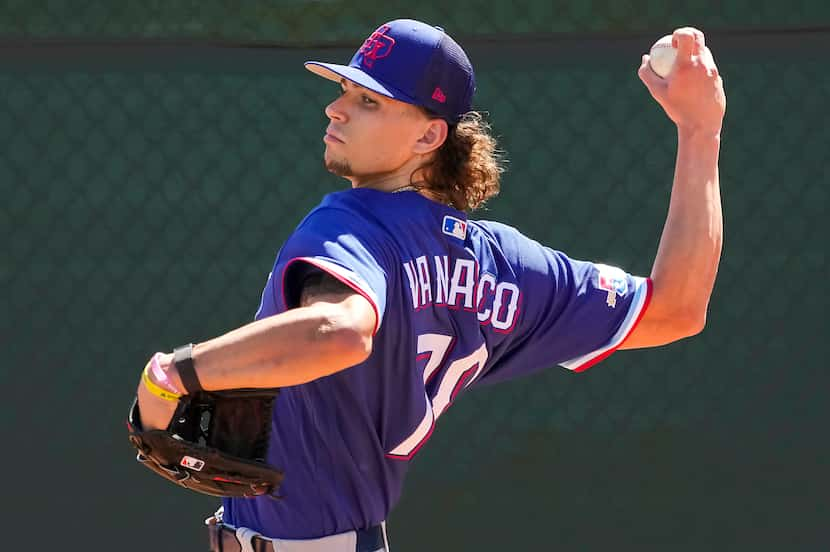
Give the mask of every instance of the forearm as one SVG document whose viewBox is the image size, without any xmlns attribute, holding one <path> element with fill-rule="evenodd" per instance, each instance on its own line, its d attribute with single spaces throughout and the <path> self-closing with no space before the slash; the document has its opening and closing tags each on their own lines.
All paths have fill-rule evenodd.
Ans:
<svg viewBox="0 0 830 552">
<path fill-rule="evenodd" d="M 318 303 L 311 306 L 294 309 L 246 325 L 213 339 L 194 345 L 193 356 L 195 369 L 202 386 L 208 390 L 248 388 L 284 387 L 307 382 L 362 362 L 371 351 L 371 341 L 350 324 L 348 306 L 325 303 Z"/>
<path fill-rule="evenodd" d="M 672 313 L 666 313 L 666 318 L 702 328 L 716 275 L 721 252 L 723 228 L 718 169 L 720 136 L 711 132 L 698 132 L 681 128 L 678 131 L 678 152 L 669 209 L 651 275 L 654 285 L 655 300 L 659 294 L 666 299 L 654 301 L 655 306 L 671 307 Z"/>
</svg>

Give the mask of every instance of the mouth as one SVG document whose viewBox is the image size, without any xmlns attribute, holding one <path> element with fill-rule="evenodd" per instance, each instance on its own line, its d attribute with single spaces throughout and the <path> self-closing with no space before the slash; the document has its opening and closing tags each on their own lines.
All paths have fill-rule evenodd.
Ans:
<svg viewBox="0 0 830 552">
<path fill-rule="evenodd" d="M 341 144 L 345 143 L 342 139 L 335 135 L 327 131 L 323 138 L 323 141 L 327 143 L 337 143 Z"/>
</svg>

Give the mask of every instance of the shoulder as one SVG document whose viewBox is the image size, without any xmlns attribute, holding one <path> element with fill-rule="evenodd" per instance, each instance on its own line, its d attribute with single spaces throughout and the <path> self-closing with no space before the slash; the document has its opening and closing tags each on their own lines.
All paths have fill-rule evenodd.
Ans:
<svg viewBox="0 0 830 552">
<path fill-rule="evenodd" d="M 536 252 L 543 247 L 540 243 L 530 238 L 514 227 L 510 225 L 494 221 L 484 220 L 470 220 L 470 227 L 475 229 L 481 236 L 485 240 L 489 243 L 491 247 L 496 249 L 506 256 L 521 256 L 532 252 Z"/>
<path fill-rule="evenodd" d="M 357 198 L 349 191 L 343 191 L 330 193 L 324 196 L 320 203 L 310 211 L 299 225 L 301 227 L 305 226 L 311 221 L 330 216 L 336 216 L 338 211 L 342 212 L 344 211 L 357 216 L 363 216 L 365 212 Z"/>
<path fill-rule="evenodd" d="M 367 189 L 350 189 L 327 194 L 317 206 L 311 210 L 298 226 L 297 230 L 322 223 L 331 225 L 336 228 L 351 227 L 364 230 L 382 226 L 384 221 L 394 216 L 405 212 L 405 208 L 388 193 Z"/>
<path fill-rule="evenodd" d="M 411 241 L 429 235 L 441 236 L 442 232 L 442 223 L 448 214 L 456 214 L 455 219 L 466 226 L 466 214 L 430 200 L 413 191 L 392 193 L 369 189 L 350 189 L 326 195 L 322 201 L 301 223 L 296 230 L 306 232 L 311 229 L 324 230 L 328 233 L 345 231 L 353 234 L 372 238 L 383 243 L 405 245 Z"/>
<path fill-rule="evenodd" d="M 369 236 L 373 234 L 377 234 L 380 229 L 380 222 L 372 205 L 360 200 L 360 194 L 355 194 L 356 189 L 327 194 L 318 205 L 307 214 L 296 227 L 288 241 L 305 237 L 334 238 L 338 236 L 349 235 Z"/>
<path fill-rule="evenodd" d="M 383 211 L 392 211 L 402 208 L 403 199 L 406 199 L 407 194 L 395 194 L 367 188 L 354 188 L 326 194 L 317 209 L 342 209 L 365 215 L 375 213 L 379 209 Z"/>
<path fill-rule="evenodd" d="M 558 274 L 563 274 L 573 269 L 577 269 L 579 262 L 572 259 L 565 253 L 542 243 L 526 235 L 516 228 L 507 224 L 487 220 L 483 221 L 471 221 L 470 226 L 476 228 L 480 234 L 483 241 L 496 258 L 500 258 L 510 265 L 514 271 L 530 278 L 538 277 L 548 279 Z"/>
<path fill-rule="evenodd" d="M 333 263 L 346 266 L 352 270 L 367 266 L 389 267 L 391 260 L 390 236 L 383 219 L 371 205 L 363 201 L 362 194 L 355 194 L 356 189 L 329 194 L 303 219 L 294 231 L 287 239 L 280 250 L 277 263 L 293 263 L 298 260 L 314 258 L 317 263 Z"/>
<path fill-rule="evenodd" d="M 505 241 L 527 239 L 519 230 L 514 227 L 504 223 L 488 220 L 470 220 L 470 225 L 478 229 L 489 238 L 498 241 Z"/>
</svg>

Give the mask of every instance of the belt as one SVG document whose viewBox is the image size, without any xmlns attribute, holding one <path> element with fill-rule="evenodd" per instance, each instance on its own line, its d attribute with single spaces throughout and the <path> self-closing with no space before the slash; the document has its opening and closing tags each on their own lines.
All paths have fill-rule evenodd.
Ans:
<svg viewBox="0 0 830 552">
<path fill-rule="evenodd" d="M 210 548 L 211 552 L 242 552 L 242 547 L 236 535 L 236 531 L 224 523 L 208 525 Z M 375 552 L 386 549 L 382 525 L 377 525 L 368 529 L 356 530 L 357 540 L 355 552 Z M 252 536 L 251 541 L 253 552 L 275 552 L 274 544 L 269 539 L 259 536 Z"/>
</svg>

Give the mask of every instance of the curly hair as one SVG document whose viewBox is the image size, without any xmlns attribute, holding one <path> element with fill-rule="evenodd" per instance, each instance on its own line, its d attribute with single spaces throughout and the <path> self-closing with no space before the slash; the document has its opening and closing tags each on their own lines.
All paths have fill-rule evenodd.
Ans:
<svg viewBox="0 0 830 552">
<path fill-rule="evenodd" d="M 500 187 L 500 176 L 505 171 L 503 153 L 497 149 L 496 139 L 489 133 L 491 129 L 481 113 L 473 111 L 466 113 L 458 123 L 450 125 L 447 139 L 437 151 L 431 163 L 424 168 L 424 177 L 428 190 L 458 210 L 466 211 L 479 208 L 490 198 L 498 194 Z"/>
</svg>

